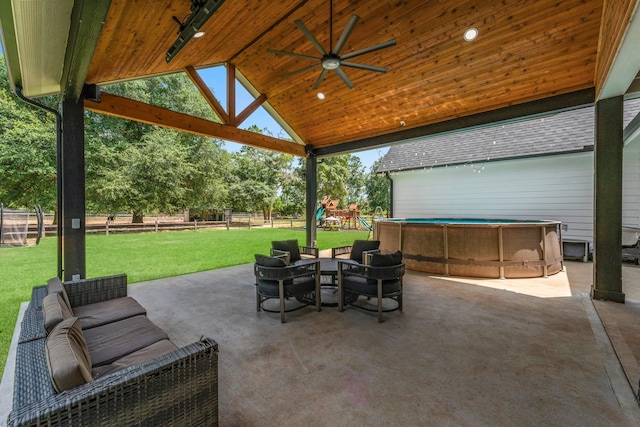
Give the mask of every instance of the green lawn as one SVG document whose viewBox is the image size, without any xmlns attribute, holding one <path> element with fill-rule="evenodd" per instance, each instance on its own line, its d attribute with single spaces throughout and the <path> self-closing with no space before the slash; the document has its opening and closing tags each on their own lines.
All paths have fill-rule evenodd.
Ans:
<svg viewBox="0 0 640 427">
<path fill-rule="evenodd" d="M 144 281 L 253 262 L 255 253 L 268 254 L 271 240 L 298 239 L 301 244 L 307 239 L 304 231 L 287 229 L 274 229 L 207 230 L 153 233 L 96 235 L 88 235 L 86 241 L 87 265 L 87 278 L 123 273 L 127 274 L 129 283 Z M 45 284 L 48 279 L 56 275 L 57 261 L 57 238 L 49 237 L 42 240 L 39 246 L 0 248 L 0 270 L 2 274 L 0 281 L 0 305 L 3 309 L 0 313 L 0 372 L 3 371 L 19 309 L 20 303 L 29 300 L 32 287 Z M 365 239 L 368 233 L 347 231 L 333 232 L 319 230 L 317 234 L 318 248 L 323 249 L 350 244 L 356 239 Z"/>
</svg>

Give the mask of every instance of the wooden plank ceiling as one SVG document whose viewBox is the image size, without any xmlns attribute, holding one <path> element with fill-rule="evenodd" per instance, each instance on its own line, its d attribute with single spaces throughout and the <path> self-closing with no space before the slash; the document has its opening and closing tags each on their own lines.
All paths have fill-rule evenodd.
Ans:
<svg viewBox="0 0 640 427">
<path fill-rule="evenodd" d="M 87 83 L 101 84 L 229 62 L 233 64 L 304 141 L 315 148 L 324 147 L 399 131 L 403 122 L 407 129 L 583 89 L 594 87 L 603 0 L 404 0 L 333 0 L 333 44 L 337 40 L 353 13 L 361 17 L 342 51 L 347 53 L 395 38 L 396 46 L 357 57 L 352 61 L 388 68 L 387 74 L 342 67 L 356 87 L 350 90 L 334 71 L 330 71 L 317 91 L 312 88 L 322 69 L 317 68 L 284 79 L 281 75 L 312 65 L 312 61 L 269 53 L 268 48 L 319 57 L 318 53 L 293 22 L 299 19 L 328 51 L 329 43 L 329 0 L 323 0 L 227 0 L 204 26 L 206 36 L 190 41 L 171 63 L 165 63 L 165 53 L 177 37 L 178 26 L 171 16 L 183 19 L 189 12 L 189 0 L 113 0 L 87 76 Z M 463 33 L 469 26 L 479 29 L 478 39 L 470 43 L 463 40 Z M 318 90 L 327 95 L 324 100 L 317 99 Z"/>
</svg>

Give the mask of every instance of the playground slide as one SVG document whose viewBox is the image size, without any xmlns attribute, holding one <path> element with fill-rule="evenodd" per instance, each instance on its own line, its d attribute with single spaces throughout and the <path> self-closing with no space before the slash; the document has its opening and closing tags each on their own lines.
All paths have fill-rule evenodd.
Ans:
<svg viewBox="0 0 640 427">
<path fill-rule="evenodd" d="M 372 231 L 373 229 L 371 225 L 366 221 L 366 219 L 361 216 L 357 216 L 358 221 L 369 231 Z"/>
</svg>

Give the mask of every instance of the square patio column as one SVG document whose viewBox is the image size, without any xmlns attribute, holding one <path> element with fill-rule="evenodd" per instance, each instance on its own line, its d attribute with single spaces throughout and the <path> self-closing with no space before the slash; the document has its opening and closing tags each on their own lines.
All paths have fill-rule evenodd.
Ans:
<svg viewBox="0 0 640 427">
<path fill-rule="evenodd" d="M 591 296 L 595 299 L 608 300 L 624 303 L 626 297 L 622 291 L 622 265 L 621 256 L 622 240 L 621 236 L 622 222 L 622 180 L 623 158 L 623 97 L 619 96 L 598 101 L 595 106 L 594 178 L 594 209 L 593 222 L 594 234 L 593 291 Z"/>
<path fill-rule="evenodd" d="M 317 159 L 314 153 L 310 153 L 306 160 L 306 170 L 305 174 L 306 182 L 306 246 L 312 246 L 315 241 L 316 243 L 316 216 L 317 194 Z"/>
<path fill-rule="evenodd" d="M 83 97 L 77 100 L 64 98 L 62 105 L 63 134 L 62 141 L 62 170 L 57 172 L 62 174 L 63 217 L 58 219 L 63 225 L 63 245 L 64 277 L 65 281 L 81 278 L 86 278 L 85 223 L 85 168 L 84 145 L 84 112 Z"/>
</svg>

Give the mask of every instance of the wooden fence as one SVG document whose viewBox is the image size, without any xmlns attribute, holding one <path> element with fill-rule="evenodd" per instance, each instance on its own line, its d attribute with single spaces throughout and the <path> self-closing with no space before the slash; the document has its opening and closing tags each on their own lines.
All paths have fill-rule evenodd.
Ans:
<svg viewBox="0 0 640 427">
<path fill-rule="evenodd" d="M 85 227 L 86 234 L 103 234 L 135 232 L 153 232 L 187 230 L 212 229 L 249 228 L 300 228 L 304 227 L 306 223 L 304 218 L 275 218 L 266 221 L 262 219 L 249 215 L 239 215 L 233 214 L 233 221 L 194 221 L 168 220 L 160 221 L 157 219 L 140 223 L 123 222 L 122 220 L 97 222 L 95 220 L 87 223 Z M 50 221 L 45 221 L 45 236 L 52 236 L 57 234 L 57 226 L 50 223 Z M 35 226 L 30 226 L 30 230 L 33 227 L 31 231 L 35 232 Z"/>
</svg>

